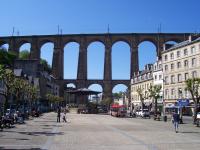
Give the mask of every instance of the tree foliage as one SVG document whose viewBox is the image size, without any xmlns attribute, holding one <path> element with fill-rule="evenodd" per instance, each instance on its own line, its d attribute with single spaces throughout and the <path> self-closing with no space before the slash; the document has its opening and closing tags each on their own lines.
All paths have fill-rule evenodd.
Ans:
<svg viewBox="0 0 200 150">
<path fill-rule="evenodd" d="M 200 78 L 191 78 L 193 79 L 188 79 L 185 81 L 186 85 L 186 90 L 188 90 L 190 92 L 192 99 L 194 103 L 194 114 L 193 123 L 196 123 L 197 119 L 197 111 L 200 100 L 200 92 L 199 94 L 200 88 Z"/>
<path fill-rule="evenodd" d="M 102 105 L 110 106 L 112 102 L 113 102 L 111 98 L 105 98 L 107 99 L 102 99 L 100 103 Z"/>
<path fill-rule="evenodd" d="M 62 97 L 56 96 L 52 94 L 48 93 L 47 95 L 46 93 L 46 99 L 52 103 L 59 103 L 63 101 L 64 99 Z"/>
<path fill-rule="evenodd" d="M 139 88 L 136 90 L 136 91 L 139 96 L 141 104 L 141 108 L 143 112 L 144 101 L 145 97 L 145 95 L 143 93 L 143 89 Z"/>
<path fill-rule="evenodd" d="M 46 72 L 51 73 L 51 69 L 52 71 L 51 67 L 46 60 L 41 58 L 40 60 L 40 64 L 43 65 L 45 71 L 48 71 Z"/>
<path fill-rule="evenodd" d="M 153 99 L 154 107 L 154 114 L 157 114 L 157 100 L 162 96 L 160 94 L 162 86 L 160 85 L 153 85 L 155 86 L 150 86 L 149 90 L 148 88 L 149 97 Z"/>
<path fill-rule="evenodd" d="M 22 59 L 29 59 L 30 57 L 30 52 L 28 50 L 24 50 L 19 53 L 19 58 Z"/>
<path fill-rule="evenodd" d="M 6 67 L 13 67 L 14 61 L 17 57 L 16 53 L 11 51 L 9 52 L 8 52 L 4 49 L 0 48 L 0 64 L 4 65 Z"/>
<path fill-rule="evenodd" d="M 9 69 L 5 69 L 3 65 L 0 65 L 0 80 L 2 80 L 5 86 L 6 90 L 5 94 L 4 92 L 3 94 L 5 98 L 5 105 L 4 109 L 6 110 L 8 106 L 8 101 L 9 97 L 13 92 L 14 87 L 14 83 L 15 77 L 13 71 Z"/>
<path fill-rule="evenodd" d="M 117 93 L 113 93 L 113 97 L 114 99 L 118 99 L 122 98 L 123 92 L 121 91 Z"/>
</svg>

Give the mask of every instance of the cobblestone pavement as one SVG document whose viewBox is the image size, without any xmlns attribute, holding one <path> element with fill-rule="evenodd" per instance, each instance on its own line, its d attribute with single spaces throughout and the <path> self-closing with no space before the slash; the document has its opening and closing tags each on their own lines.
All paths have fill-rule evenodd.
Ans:
<svg viewBox="0 0 200 150">
<path fill-rule="evenodd" d="M 33 149 L 68 150 L 190 150 L 200 150 L 200 128 L 196 127 L 191 124 L 186 124 L 180 125 L 179 133 L 175 133 L 172 125 L 170 122 L 154 121 L 150 119 L 130 118 L 117 118 L 106 115 L 75 114 L 67 114 L 68 123 L 56 123 L 56 113 L 48 113 L 39 118 L 35 118 L 34 120 L 27 121 L 27 123 L 23 125 L 18 125 L 14 128 L 6 130 L 0 133 L 0 149 Z"/>
</svg>

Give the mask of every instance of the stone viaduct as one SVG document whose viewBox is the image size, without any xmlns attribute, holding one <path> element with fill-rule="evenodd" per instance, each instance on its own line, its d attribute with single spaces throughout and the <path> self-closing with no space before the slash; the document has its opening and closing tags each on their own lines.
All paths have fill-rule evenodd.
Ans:
<svg viewBox="0 0 200 150">
<path fill-rule="evenodd" d="M 20 46 L 26 43 L 31 43 L 31 49 L 30 53 L 31 53 L 30 59 L 40 59 L 40 50 L 43 44 L 50 42 L 54 43 L 54 48 L 52 66 L 52 73 L 57 80 L 61 88 L 60 89 L 63 94 L 65 84 L 73 83 L 78 88 L 88 87 L 92 84 L 100 84 L 103 89 L 103 95 L 106 99 L 112 97 L 112 90 L 115 85 L 120 84 L 125 84 L 128 88 L 131 80 L 112 80 L 112 70 L 111 53 L 111 49 L 113 44 L 119 41 L 123 41 L 129 44 L 130 48 L 130 57 L 131 62 L 130 66 L 130 79 L 134 73 L 138 71 L 139 67 L 138 60 L 138 46 L 141 42 L 145 41 L 149 41 L 153 43 L 156 47 L 157 56 L 159 57 L 161 56 L 161 52 L 163 48 L 163 44 L 170 41 L 180 42 L 186 40 L 189 33 L 124 33 L 116 34 L 108 33 L 103 34 L 81 34 L 59 35 L 42 35 L 22 36 L 18 36 L 0 37 L 0 46 L 4 44 L 9 44 L 9 51 L 14 51 L 18 53 Z M 87 78 L 87 48 L 89 44 L 97 41 L 103 43 L 105 47 L 104 66 L 104 75 L 103 80 L 91 80 Z M 78 66 L 77 79 L 73 80 L 63 79 L 64 69 L 64 49 L 65 45 L 70 42 L 75 42 L 79 43 L 79 51 Z"/>
</svg>

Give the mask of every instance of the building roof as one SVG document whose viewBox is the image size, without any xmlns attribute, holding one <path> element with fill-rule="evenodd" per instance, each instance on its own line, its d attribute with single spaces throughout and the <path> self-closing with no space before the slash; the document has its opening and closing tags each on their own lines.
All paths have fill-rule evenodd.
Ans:
<svg viewBox="0 0 200 150">
<path fill-rule="evenodd" d="M 200 37 L 199 37 L 194 40 L 193 41 L 187 40 L 174 45 L 168 49 L 162 52 L 163 53 L 165 53 L 173 50 L 176 49 L 189 45 L 200 41 Z"/>
</svg>

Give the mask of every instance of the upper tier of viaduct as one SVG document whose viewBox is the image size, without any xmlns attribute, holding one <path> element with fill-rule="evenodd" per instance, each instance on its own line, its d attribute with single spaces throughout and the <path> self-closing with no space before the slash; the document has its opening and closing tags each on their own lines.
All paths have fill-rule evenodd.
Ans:
<svg viewBox="0 0 200 150">
<path fill-rule="evenodd" d="M 54 48 L 52 66 L 52 73 L 57 80 L 60 85 L 62 92 L 65 85 L 69 83 L 74 83 L 77 88 L 87 87 L 92 84 L 96 83 L 101 85 L 103 89 L 103 93 L 104 97 L 108 98 L 112 97 L 112 90 L 115 85 L 120 84 L 125 84 L 128 88 L 131 80 L 112 80 L 112 72 L 111 53 L 111 49 L 113 44 L 119 41 L 123 41 L 129 44 L 130 48 L 131 61 L 130 68 L 130 79 L 134 73 L 138 71 L 139 67 L 138 62 L 138 46 L 141 42 L 145 41 L 149 41 L 153 43 L 156 48 L 157 56 L 160 57 L 163 49 L 163 44 L 169 41 L 181 42 L 187 39 L 190 34 L 188 33 L 124 33 L 116 34 L 107 33 L 103 34 L 80 34 L 58 35 L 42 35 L 22 36 L 18 36 L 0 37 L 0 46 L 4 44 L 9 44 L 9 51 L 14 51 L 19 53 L 19 49 L 22 45 L 26 43 L 30 43 L 31 47 L 30 54 L 31 52 L 30 59 L 40 59 L 40 52 L 42 45 L 48 42 L 54 43 Z M 91 80 L 87 79 L 87 48 L 89 44 L 96 41 L 98 41 L 104 44 L 105 48 L 104 67 L 104 75 L 103 80 Z M 75 80 L 63 80 L 64 68 L 64 49 L 65 45 L 70 42 L 76 42 L 80 45 L 79 50 L 78 66 L 77 79 Z"/>
</svg>

